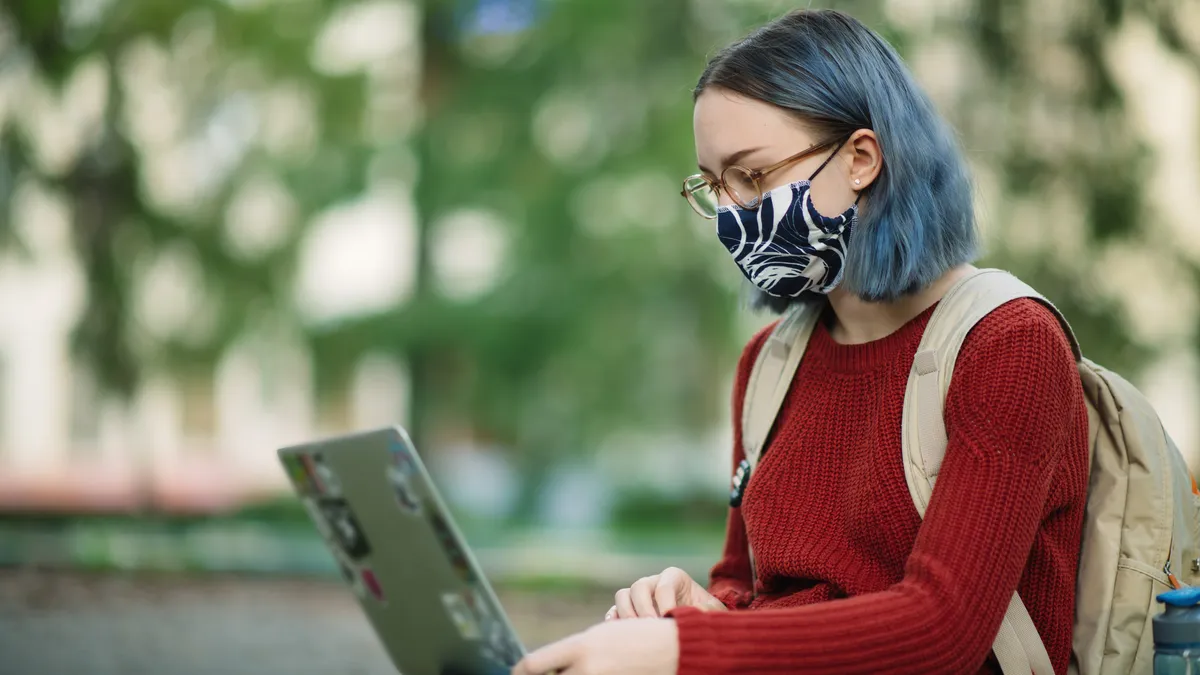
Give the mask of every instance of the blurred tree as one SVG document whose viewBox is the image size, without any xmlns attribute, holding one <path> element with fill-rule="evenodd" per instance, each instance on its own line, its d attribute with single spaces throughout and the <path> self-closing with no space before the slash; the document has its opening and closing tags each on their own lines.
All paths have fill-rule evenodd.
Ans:
<svg viewBox="0 0 1200 675">
<path fill-rule="evenodd" d="M 318 332 L 317 353 L 351 359 L 370 350 L 400 350 L 410 362 L 415 392 L 413 422 L 419 436 L 427 438 L 463 426 L 465 411 L 473 434 L 519 449 L 524 472 L 536 481 L 557 459 L 579 453 L 619 427 L 706 430 L 728 394 L 722 382 L 734 349 L 734 292 L 710 271 L 720 252 L 704 234 L 708 224 L 692 219 L 675 185 L 691 171 L 690 85 L 705 50 L 718 39 L 697 25 L 691 3 L 682 0 L 651 3 L 531 2 L 427 2 L 423 26 L 423 119 L 415 141 L 419 171 L 415 191 L 422 254 L 415 297 L 402 308 Z M 492 285 L 464 294 L 439 279 L 433 242 L 453 235 L 455 224 L 473 218 L 497 230 L 504 261 Z M 323 359 L 324 373 L 345 372 L 346 361 Z"/>
<path fill-rule="evenodd" d="M 26 83 L 22 98 L 8 103 L 9 115 L 0 128 L 0 195 L 9 195 L 24 181 L 34 181 L 69 201 L 75 245 L 87 282 L 88 298 L 76 335 L 75 348 L 108 386 L 127 396 L 135 390 L 143 371 L 160 367 L 211 366 L 223 349 L 265 313 L 290 314 L 280 299 L 288 298 L 296 248 L 304 226 L 316 212 L 362 188 L 365 156 L 359 125 L 363 94 L 362 77 L 325 76 L 311 65 L 309 55 L 330 11 L 320 3 L 230 3 L 213 0 L 179 3 L 133 0 L 102 2 L 27 0 L 0 7 L 0 24 L 11 39 L 0 41 L 0 68 L 11 81 Z M 211 312 L 167 335 L 148 335 L 133 306 L 140 275 L 165 251 L 178 251 L 201 272 L 202 306 Z M 246 186 L 265 176 L 282 183 L 289 213 L 281 227 L 290 230 L 260 250 L 239 250 L 237 224 L 227 212 Z M 99 74 L 96 118 L 80 121 L 68 92 L 86 74 Z M 270 134 L 271 110 L 290 103 L 303 108 L 293 113 L 312 116 L 312 128 L 298 128 L 295 139 Z M 0 210 L 6 232 L 12 232 L 11 209 Z"/>
<path fill-rule="evenodd" d="M 1200 19 L 1194 3 L 1183 1 L 1144 2 L 1128 0 L 1062 3 L 1053 7 L 1027 0 L 975 0 L 968 4 L 970 19 L 952 27 L 938 24 L 969 50 L 961 89 L 956 94 L 955 121 L 995 189 L 988 207 L 993 225 L 993 261 L 1017 272 L 1048 294 L 1067 314 L 1080 337 L 1085 353 L 1113 368 L 1135 375 L 1158 351 L 1196 345 L 1194 325 L 1175 332 L 1136 325 L 1138 304 L 1156 306 L 1168 296 L 1176 314 L 1194 314 L 1199 264 L 1178 230 L 1164 223 L 1173 204 L 1154 204 L 1148 197 L 1156 161 L 1146 122 L 1131 111 L 1129 82 L 1119 71 L 1128 55 L 1117 48 L 1141 27 L 1146 41 L 1137 51 L 1165 47 L 1190 68 L 1193 84 L 1200 81 Z"/>
</svg>

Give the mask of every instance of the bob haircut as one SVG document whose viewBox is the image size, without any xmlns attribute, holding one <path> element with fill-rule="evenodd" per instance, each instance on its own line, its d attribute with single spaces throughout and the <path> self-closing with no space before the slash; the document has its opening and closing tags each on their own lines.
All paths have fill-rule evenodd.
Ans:
<svg viewBox="0 0 1200 675">
<path fill-rule="evenodd" d="M 881 37 L 851 16 L 832 10 L 796 10 L 760 28 L 711 57 L 693 93 L 696 98 L 713 86 L 776 106 L 791 113 L 823 140 L 841 137 L 861 128 L 874 130 L 881 148 L 884 166 L 875 182 L 864 191 L 858 222 L 848 243 L 844 285 L 848 291 L 869 302 L 889 302 L 924 288 L 957 265 L 974 261 L 980 251 L 969 174 L 954 135 L 891 46 Z M 751 304 L 781 312 L 802 298 L 773 297 L 759 289 Z"/>
</svg>

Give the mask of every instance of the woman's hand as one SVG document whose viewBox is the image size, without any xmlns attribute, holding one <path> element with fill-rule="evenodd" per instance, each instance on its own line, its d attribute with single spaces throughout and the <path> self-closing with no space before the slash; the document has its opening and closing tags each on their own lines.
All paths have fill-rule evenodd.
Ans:
<svg viewBox="0 0 1200 675">
<path fill-rule="evenodd" d="M 681 569 L 672 567 L 659 574 L 640 579 L 629 588 L 618 591 L 615 596 L 616 603 L 606 616 L 604 620 L 661 617 L 676 607 L 693 606 L 706 611 L 728 610 L 722 602 L 710 594 Z"/>
<path fill-rule="evenodd" d="M 585 631 L 531 653 L 515 666 L 512 675 L 548 675 L 558 672 L 562 675 L 673 675 L 677 672 L 679 657 L 678 633 L 675 621 L 666 619 L 641 619 L 599 624 Z"/>
</svg>

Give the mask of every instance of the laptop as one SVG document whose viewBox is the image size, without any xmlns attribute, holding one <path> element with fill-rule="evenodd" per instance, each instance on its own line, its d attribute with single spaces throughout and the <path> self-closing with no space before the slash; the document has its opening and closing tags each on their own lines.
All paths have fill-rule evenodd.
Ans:
<svg viewBox="0 0 1200 675">
<path fill-rule="evenodd" d="M 279 449 L 278 454 L 291 482 L 396 668 L 404 675 L 497 675 L 508 673 L 525 651 L 492 589 L 464 541 L 404 429 L 393 427 Z"/>
</svg>

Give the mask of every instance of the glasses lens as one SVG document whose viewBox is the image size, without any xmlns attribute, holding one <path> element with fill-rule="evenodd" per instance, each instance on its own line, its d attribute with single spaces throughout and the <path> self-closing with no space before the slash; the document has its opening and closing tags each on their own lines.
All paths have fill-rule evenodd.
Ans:
<svg viewBox="0 0 1200 675">
<path fill-rule="evenodd" d="M 743 208 L 754 208 L 761 199 L 761 193 L 758 182 L 754 179 L 748 170 L 737 166 L 731 166 L 725 170 L 722 177 L 733 201 Z"/>
<path fill-rule="evenodd" d="M 707 180 L 700 176 L 691 176 L 685 182 L 684 189 L 689 203 L 698 214 L 707 218 L 712 218 L 716 216 L 718 203 L 717 194 Z"/>
</svg>

